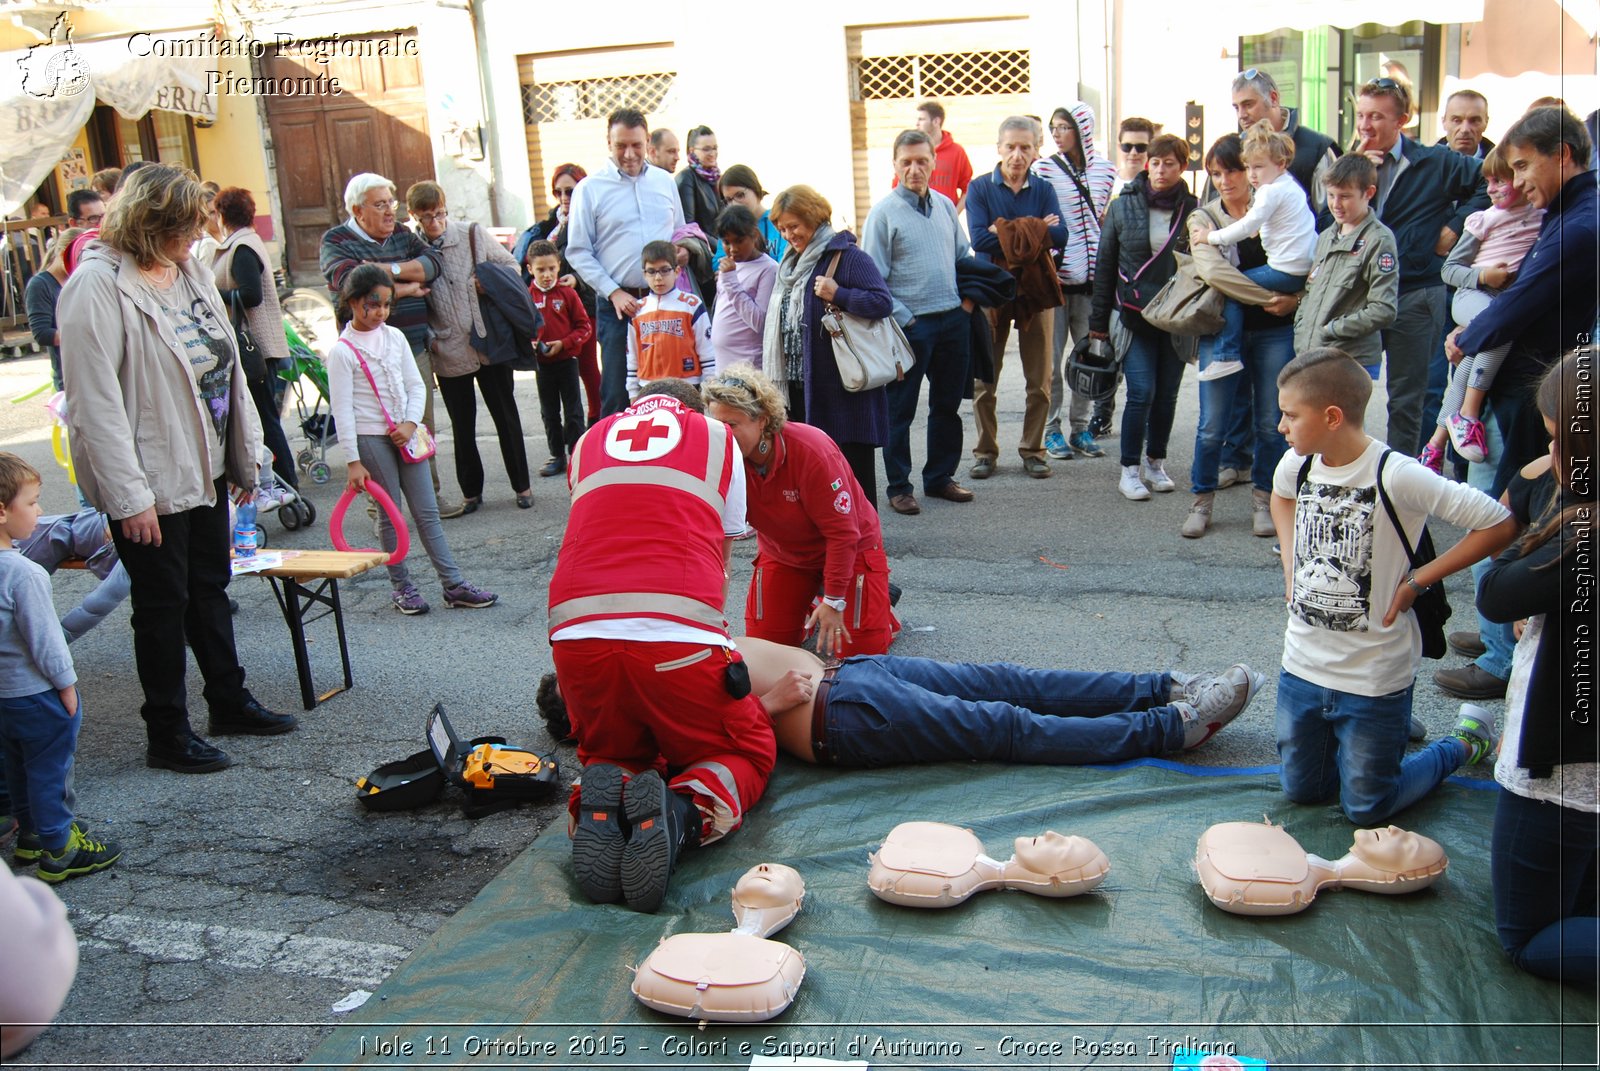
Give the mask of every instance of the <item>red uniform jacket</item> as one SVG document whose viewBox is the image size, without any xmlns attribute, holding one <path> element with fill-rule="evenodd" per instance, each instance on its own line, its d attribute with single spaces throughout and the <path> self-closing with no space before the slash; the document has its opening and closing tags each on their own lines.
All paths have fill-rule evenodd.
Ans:
<svg viewBox="0 0 1600 1071">
<path fill-rule="evenodd" d="M 548 364 L 581 357 L 594 345 L 595 333 L 593 322 L 576 291 L 569 287 L 558 285 L 547 292 L 541 290 L 534 284 L 529 287 L 533 305 L 544 317 L 537 341 L 548 343 L 558 341 L 562 343 L 561 353 L 553 357 L 541 357 L 539 362 Z"/>
<path fill-rule="evenodd" d="M 820 429 L 788 421 L 773 442 L 772 458 L 762 476 L 746 461 L 747 518 L 759 533 L 758 550 L 778 563 L 804 569 L 823 569 L 825 595 L 843 597 L 857 574 L 856 559 L 859 551 L 882 547 L 880 522 L 874 506 L 866 499 L 838 446 Z"/>
</svg>

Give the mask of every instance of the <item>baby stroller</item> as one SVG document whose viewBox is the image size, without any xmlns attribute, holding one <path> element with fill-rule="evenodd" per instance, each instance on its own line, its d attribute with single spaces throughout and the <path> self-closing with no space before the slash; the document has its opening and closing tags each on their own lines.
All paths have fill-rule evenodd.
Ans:
<svg viewBox="0 0 1600 1071">
<path fill-rule="evenodd" d="M 308 526 L 315 521 L 317 514 L 313 503 L 299 495 L 297 491 L 279 479 L 273 468 L 274 456 L 269 448 L 263 447 L 258 461 L 257 508 L 258 518 L 262 518 L 271 513 L 277 513 L 284 528 L 291 531 Z M 265 541 L 258 536 L 258 546 L 265 546 Z"/>
<path fill-rule="evenodd" d="M 290 349 L 290 357 L 280 370 L 280 376 L 294 392 L 299 425 L 307 440 L 307 446 L 299 452 L 296 459 L 300 468 L 318 485 L 327 483 L 331 477 L 331 469 L 326 460 L 328 446 L 337 441 L 332 415 L 329 409 L 329 390 L 326 366 L 318 355 L 299 335 L 292 324 L 286 318 L 285 329 Z M 307 380 L 316 394 L 308 399 Z"/>
</svg>

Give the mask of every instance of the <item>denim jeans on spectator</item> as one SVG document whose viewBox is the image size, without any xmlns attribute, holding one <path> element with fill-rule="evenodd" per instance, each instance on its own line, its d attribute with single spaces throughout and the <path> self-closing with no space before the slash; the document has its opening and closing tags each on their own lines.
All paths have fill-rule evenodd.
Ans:
<svg viewBox="0 0 1600 1071">
<path fill-rule="evenodd" d="M 613 415 L 627 407 L 627 338 L 630 321 L 620 318 L 609 300 L 602 296 L 599 300 L 595 319 L 596 333 L 601 353 L 601 416 Z"/>
<path fill-rule="evenodd" d="M 1600 843 L 1600 816 L 1501 790 L 1494 820 L 1491 859 L 1491 873 L 1497 929 L 1502 944 L 1515 966 L 1540 977 L 1594 986 L 1600 978 L 1600 899 L 1597 876 L 1597 847 Z"/>
<path fill-rule="evenodd" d="M 888 496 L 913 493 L 910 433 L 916 415 L 924 377 L 928 383 L 927 457 L 922 472 L 923 491 L 930 494 L 952 482 L 962 454 L 963 426 L 960 409 L 964 389 L 970 379 L 969 338 L 970 315 L 959 308 L 917 316 L 906 332 L 916 360 L 903 379 L 887 384 L 890 425 L 889 440 L 883 454 Z"/>
<path fill-rule="evenodd" d="M 1409 733 L 1414 685 L 1384 696 L 1362 696 L 1317 686 L 1285 670 L 1280 670 L 1275 734 L 1281 764 L 1280 777 L 1286 796 L 1298 803 L 1321 803 L 1337 797 L 1348 820 L 1362 828 L 1380 824 L 1431 792 L 1465 761 L 1462 742 L 1447 736 L 1408 756 L 1405 752 Z"/>
<path fill-rule="evenodd" d="M 1219 462 L 1219 468 L 1232 468 L 1241 474 L 1251 469 L 1255 448 L 1254 421 L 1254 408 L 1251 391 L 1240 390 L 1235 393 L 1226 425 Z"/>
<path fill-rule="evenodd" d="M 1128 348 L 1121 361 L 1126 384 L 1126 393 L 1120 433 L 1120 456 L 1123 467 L 1138 465 L 1142 455 L 1160 460 L 1166 457 L 1184 366 L 1168 335 L 1145 328 L 1129 332 Z"/>
<path fill-rule="evenodd" d="M 1293 329 L 1287 326 L 1245 333 L 1243 344 L 1243 370 L 1221 379 L 1199 382 L 1200 411 L 1191 476 L 1192 490 L 1197 494 L 1215 492 L 1219 466 L 1234 410 L 1242 407 L 1255 414 L 1254 451 L 1250 470 L 1253 487 L 1270 492 L 1273 475 L 1287 445 L 1277 426 L 1279 421 L 1277 375 L 1293 358 Z M 1206 368 L 1216 353 L 1214 336 L 1200 339 L 1200 366 Z"/>
<path fill-rule="evenodd" d="M 1216 351 L 1220 359 L 1242 360 L 1245 331 L 1244 321 L 1245 305 L 1231 298 L 1224 298 L 1224 326 L 1216 337 Z M 1279 293 L 1299 293 L 1305 288 L 1306 276 L 1285 273 L 1264 264 L 1242 272 L 1245 276 L 1264 288 Z"/>
<path fill-rule="evenodd" d="M 1485 644 L 1485 652 L 1475 660 L 1477 666 L 1494 677 L 1504 681 L 1510 679 L 1512 656 L 1516 643 L 1512 623 L 1494 623 L 1479 613 L 1477 617 L 1480 640 Z M 1491 407 L 1485 405 L 1482 418 L 1486 441 L 1486 461 L 1468 465 L 1467 482 L 1471 487 L 1489 493 L 1504 446 L 1497 420 Z M 1480 560 L 1472 565 L 1473 591 L 1492 565 L 1493 557 Z"/>
<path fill-rule="evenodd" d="M 82 720 L 82 700 L 77 714 L 68 714 L 58 692 L 52 689 L 30 696 L 0 699 L 0 746 L 13 812 L 23 830 L 36 833 L 45 849 L 58 852 L 67 845 L 73 817 L 68 798 L 77 739 Z"/>
<path fill-rule="evenodd" d="M 828 697 L 827 716 L 828 744 L 840 766 L 876 766 L 944 761 L 987 760 L 1049 764 L 1080 764 L 1122 761 L 1181 749 L 1184 737 L 1182 714 L 1168 703 L 1172 679 L 1165 673 L 1086 672 L 1032 669 L 1012 664 L 948 663 L 913 657 L 867 656 L 847 660 L 835 678 Z"/>
</svg>

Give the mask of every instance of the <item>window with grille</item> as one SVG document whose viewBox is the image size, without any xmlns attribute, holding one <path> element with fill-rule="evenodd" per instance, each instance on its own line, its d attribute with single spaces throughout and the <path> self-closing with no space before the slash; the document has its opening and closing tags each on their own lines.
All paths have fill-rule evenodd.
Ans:
<svg viewBox="0 0 1600 1071">
<path fill-rule="evenodd" d="M 527 125 L 598 118 L 603 119 L 618 108 L 633 107 L 648 114 L 666 110 L 675 86 L 675 71 L 546 83 L 524 83 L 521 88 L 525 121 Z"/>
<path fill-rule="evenodd" d="M 897 56 L 864 57 L 851 61 L 851 99 L 855 101 L 908 98 L 1025 94 L 1031 91 L 1030 51 L 1018 50 Z"/>
</svg>

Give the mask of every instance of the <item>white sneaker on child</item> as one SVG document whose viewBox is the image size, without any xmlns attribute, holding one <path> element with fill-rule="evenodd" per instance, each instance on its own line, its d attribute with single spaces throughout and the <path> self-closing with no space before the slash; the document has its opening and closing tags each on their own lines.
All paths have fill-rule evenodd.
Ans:
<svg viewBox="0 0 1600 1071">
<path fill-rule="evenodd" d="M 1458 413 L 1448 416 L 1446 422 L 1448 433 L 1456 452 L 1465 460 L 1473 464 L 1482 464 L 1487 458 L 1487 441 L 1483 422 Z"/>
<path fill-rule="evenodd" d="M 1237 373 L 1243 369 L 1243 362 L 1236 360 L 1213 361 L 1198 372 L 1198 381 L 1207 382 L 1218 380 Z"/>
</svg>

